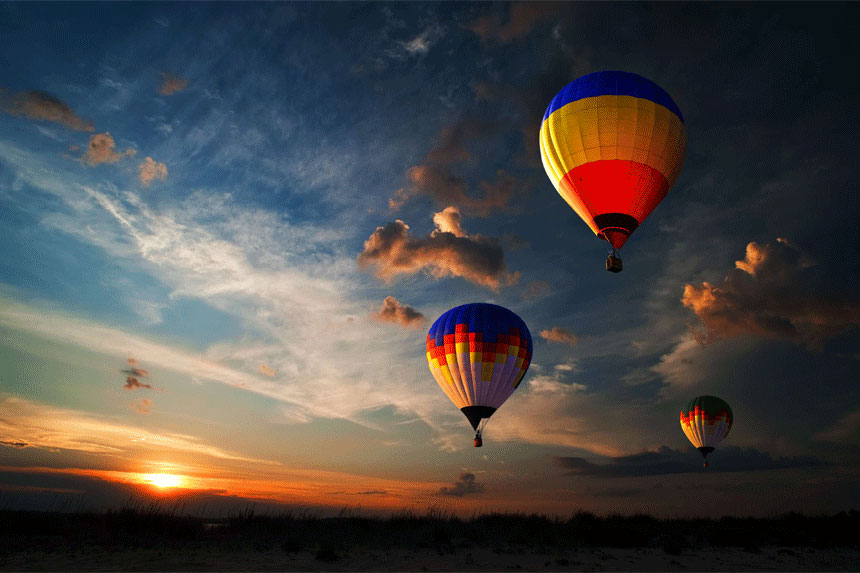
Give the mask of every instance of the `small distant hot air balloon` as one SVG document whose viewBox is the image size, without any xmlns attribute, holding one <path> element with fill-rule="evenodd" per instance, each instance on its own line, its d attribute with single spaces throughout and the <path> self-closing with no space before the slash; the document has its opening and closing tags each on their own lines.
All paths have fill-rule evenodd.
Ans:
<svg viewBox="0 0 860 573">
<path fill-rule="evenodd" d="M 708 467 L 707 456 L 727 435 L 733 424 L 733 414 L 729 405 L 723 400 L 714 396 L 704 395 L 692 399 L 680 412 L 680 424 L 685 434 L 693 445 L 700 451 L 704 459 L 704 467 Z"/>
<path fill-rule="evenodd" d="M 606 265 L 607 270 L 618 273 L 622 268 L 618 251 L 636 229 L 663 199 L 680 174 L 686 150 L 686 133 L 682 114 L 670 95 L 653 82 L 636 74 L 619 71 L 602 71 L 583 76 L 569 84 L 554 97 L 545 113 L 540 131 L 540 146 L 543 165 L 556 190 L 598 237 L 609 242 L 613 246 Z"/>
<path fill-rule="evenodd" d="M 532 342 L 529 330 L 520 317 L 504 307 L 486 303 L 473 303 L 456 307 L 442 314 L 432 325 L 427 336 L 426 355 L 431 373 L 447 396 L 465 415 L 476 432 L 473 446 L 481 448 L 483 424 L 508 398 L 520 384 L 530 364 L 532 352 Z"/>
</svg>

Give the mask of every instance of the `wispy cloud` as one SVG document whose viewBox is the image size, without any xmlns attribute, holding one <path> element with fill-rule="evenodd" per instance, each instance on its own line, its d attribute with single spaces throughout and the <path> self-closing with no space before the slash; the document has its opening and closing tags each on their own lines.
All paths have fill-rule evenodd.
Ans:
<svg viewBox="0 0 860 573">
<path fill-rule="evenodd" d="M 444 35 L 444 29 L 437 24 L 432 24 L 426 28 L 410 40 L 398 42 L 398 49 L 394 50 L 391 54 L 397 57 L 423 55 L 428 53 L 433 45 L 439 41 Z"/>
<path fill-rule="evenodd" d="M 29 119 L 35 120 L 56 122 L 75 130 L 91 132 L 95 130 L 92 121 L 83 119 L 74 113 L 70 106 L 52 94 L 39 91 L 30 91 L 18 93 L 7 97 L 0 90 L 0 109 L 13 115 L 23 116 Z"/>
<path fill-rule="evenodd" d="M 425 316 L 410 306 L 402 303 L 392 296 L 387 296 L 378 310 L 373 316 L 377 319 L 385 322 L 389 322 L 412 328 L 418 328 L 425 322 Z"/>
<path fill-rule="evenodd" d="M 68 450 L 86 453 L 144 457 L 167 450 L 181 451 L 220 459 L 271 464 L 276 462 L 242 456 L 202 442 L 193 436 L 168 432 L 155 432 L 135 426 L 119 424 L 107 418 L 70 409 L 57 407 L 8 395 L 0 396 L 0 439 L 11 442 L 25 442 L 31 447 L 52 450 Z"/>
<path fill-rule="evenodd" d="M 436 279 L 448 276 L 462 277 L 474 283 L 496 290 L 502 285 L 515 283 L 519 279 L 519 274 L 508 272 L 504 260 L 504 253 L 497 239 L 467 234 L 460 224 L 459 211 L 452 206 L 434 215 L 435 229 L 428 237 L 418 238 L 409 236 L 409 226 L 400 219 L 377 228 L 364 244 L 364 250 L 357 256 L 360 267 L 375 266 L 377 276 L 389 281 L 400 274 L 413 274 L 424 270 Z"/>
<path fill-rule="evenodd" d="M 452 433 L 456 419 L 431 384 L 414 388 L 400 383 L 404 375 L 427 375 L 418 363 L 407 367 L 412 374 L 405 374 L 399 356 L 413 352 L 419 334 L 396 332 L 371 320 L 363 320 L 371 303 L 356 292 L 354 255 L 339 254 L 340 232 L 308 224 L 296 224 L 276 212 L 238 206 L 224 193 L 199 193 L 167 209 L 152 211 L 139 195 L 64 183 L 30 153 L 13 145 L 0 147 L 0 155 L 16 168 L 20 178 L 36 188 L 60 198 L 73 214 L 53 213 L 42 217 L 45 224 L 85 243 L 102 248 L 116 263 L 150 275 L 169 288 L 171 301 L 192 297 L 234 318 L 239 326 L 237 341 L 224 340 L 201 352 L 189 352 L 174 344 L 165 345 L 107 325 L 14 302 L 0 306 L 0 322 L 12 328 L 125 359 L 129 348 L 151 368 L 183 373 L 192 380 L 217 382 L 261 394 L 283 403 L 283 417 L 299 423 L 319 417 L 342 418 L 367 426 L 363 413 L 387 406 L 416 415 L 434 430 L 434 440 Z M 257 372 L 260 363 L 280 365 L 278 379 L 262 378 Z M 346 387 L 354 400 L 342 400 Z M 85 229 L 77 223 L 82 219 L 89 221 Z"/>
</svg>

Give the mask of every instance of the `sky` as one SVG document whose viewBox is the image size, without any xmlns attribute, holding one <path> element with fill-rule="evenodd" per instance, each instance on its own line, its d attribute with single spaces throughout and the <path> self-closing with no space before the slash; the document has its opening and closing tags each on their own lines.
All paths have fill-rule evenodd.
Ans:
<svg viewBox="0 0 860 573">
<path fill-rule="evenodd" d="M 211 513 L 249 506 L 394 511 L 648 513 L 659 516 L 771 515 L 791 511 L 818 513 L 860 508 L 860 194 L 856 181 L 860 88 L 856 75 L 860 6 L 854 3 L 61 3 L 0 3 L 0 501 L 2 508 L 101 509 L 134 500 L 160 500 Z M 554 93 L 583 74 L 606 69 L 638 73 L 665 88 L 685 116 L 688 153 L 678 182 L 625 246 L 623 273 L 604 272 L 607 243 L 598 240 L 558 195 L 543 170 L 538 149 L 539 122 Z M 522 317 L 534 338 L 533 362 L 522 384 L 486 425 L 483 448 L 473 448 L 471 427 L 432 379 L 423 351 L 427 328 L 447 309 L 470 302 L 500 303 Z M 735 424 L 706 469 L 678 425 L 679 407 L 700 394 L 718 395 L 732 406 Z"/>
</svg>

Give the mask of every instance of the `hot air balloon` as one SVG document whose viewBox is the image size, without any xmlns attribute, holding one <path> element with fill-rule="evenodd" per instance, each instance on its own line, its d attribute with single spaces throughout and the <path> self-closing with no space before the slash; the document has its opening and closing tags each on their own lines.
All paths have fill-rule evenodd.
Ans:
<svg viewBox="0 0 860 573">
<path fill-rule="evenodd" d="M 733 422 L 733 415 L 730 406 L 723 400 L 714 396 L 704 395 L 692 399 L 680 412 L 680 424 L 685 434 L 693 445 L 700 451 L 704 459 L 704 467 L 708 467 L 707 456 L 728 434 Z"/>
<path fill-rule="evenodd" d="M 476 432 L 473 446 L 481 448 L 483 424 L 501 406 L 520 384 L 530 364 L 532 352 L 532 342 L 529 330 L 521 318 L 507 308 L 487 303 L 473 303 L 456 307 L 442 314 L 432 325 L 427 336 L 426 355 L 431 373 L 446 395 L 464 414 Z"/>
<path fill-rule="evenodd" d="M 686 150 L 686 135 L 683 117 L 677 105 L 665 91 L 653 82 L 636 74 L 619 71 L 602 71 L 583 76 L 564 87 L 553 99 L 545 113 L 540 131 L 540 145 L 542 161 L 547 174 L 560 195 L 598 237 L 613 245 L 606 266 L 608 271 L 621 272 L 622 266 L 618 251 L 636 229 L 663 199 L 680 174 Z"/>
</svg>

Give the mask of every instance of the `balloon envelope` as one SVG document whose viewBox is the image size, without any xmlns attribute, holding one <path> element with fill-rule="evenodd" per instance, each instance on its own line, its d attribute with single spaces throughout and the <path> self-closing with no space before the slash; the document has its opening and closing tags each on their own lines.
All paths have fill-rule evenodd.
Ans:
<svg viewBox="0 0 860 573">
<path fill-rule="evenodd" d="M 692 444 L 701 451 L 705 448 L 711 451 L 724 439 L 731 429 L 733 421 L 733 415 L 730 406 L 723 400 L 714 396 L 704 395 L 692 399 L 680 412 L 680 421 L 682 429 Z"/>
<path fill-rule="evenodd" d="M 542 161 L 547 174 L 561 196 L 599 237 L 608 241 L 616 248 L 621 248 L 630 235 L 662 200 L 679 176 L 686 150 L 686 135 L 683 116 L 672 98 L 654 82 L 635 74 L 618 71 L 603 71 L 586 75 L 570 83 L 555 96 L 545 113 L 540 132 L 540 145 Z"/>
<path fill-rule="evenodd" d="M 530 364 L 532 352 L 532 342 L 529 330 L 520 317 L 504 307 L 486 303 L 473 303 L 456 307 L 442 314 L 432 325 L 427 336 L 426 355 L 430 370 L 440 387 L 457 407 L 461 409 L 476 430 L 482 418 L 488 418 L 501 406 L 520 384 Z"/>
</svg>

